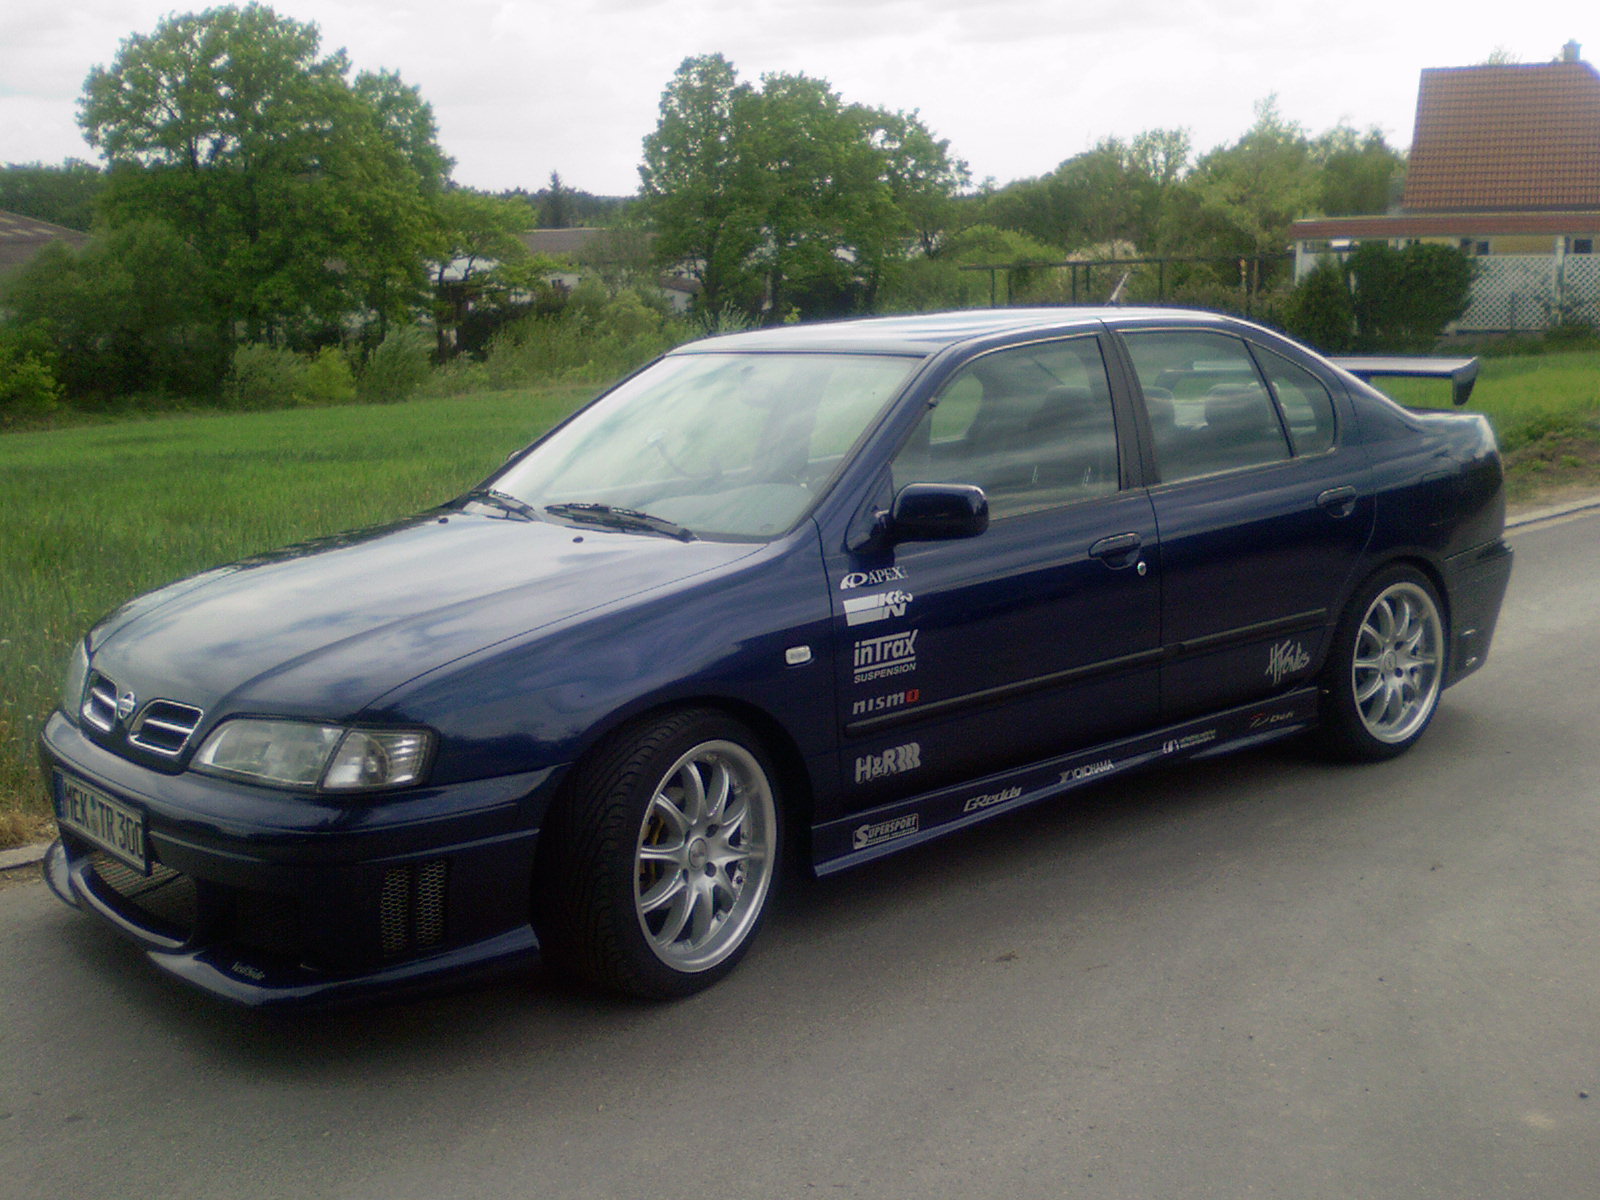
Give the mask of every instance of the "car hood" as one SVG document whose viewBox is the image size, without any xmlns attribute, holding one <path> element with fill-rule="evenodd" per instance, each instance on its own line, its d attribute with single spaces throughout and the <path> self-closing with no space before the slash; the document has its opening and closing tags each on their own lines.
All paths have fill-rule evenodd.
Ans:
<svg viewBox="0 0 1600 1200">
<path fill-rule="evenodd" d="M 684 542 L 662 536 L 570 527 L 468 510 L 435 512 L 385 527 L 322 539 L 219 568 L 140 597 L 110 615 L 91 635 L 94 669 L 144 700 L 160 697 L 203 708 L 212 717 L 238 712 L 345 719 L 407 680 L 490 646 L 725 566 L 758 550 L 749 543 Z"/>
</svg>

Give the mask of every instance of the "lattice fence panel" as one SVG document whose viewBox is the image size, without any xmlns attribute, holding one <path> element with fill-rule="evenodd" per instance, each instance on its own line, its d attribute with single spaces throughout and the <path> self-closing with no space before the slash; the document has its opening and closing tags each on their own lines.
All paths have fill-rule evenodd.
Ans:
<svg viewBox="0 0 1600 1200">
<path fill-rule="evenodd" d="M 1600 324 L 1600 255 L 1569 255 L 1564 258 L 1563 272 L 1562 313 L 1569 318 L 1585 321 L 1591 324 Z"/>
<path fill-rule="evenodd" d="M 1546 255 L 1509 256 L 1483 256 L 1475 260 L 1479 271 L 1473 283 L 1473 299 L 1467 311 L 1456 324 L 1456 330 L 1464 332 L 1544 329 L 1559 318 L 1558 280 L 1555 257 Z"/>
</svg>

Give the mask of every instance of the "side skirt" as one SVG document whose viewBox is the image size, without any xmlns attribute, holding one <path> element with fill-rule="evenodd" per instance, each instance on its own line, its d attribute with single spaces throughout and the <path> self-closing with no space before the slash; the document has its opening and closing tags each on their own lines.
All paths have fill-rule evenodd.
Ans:
<svg viewBox="0 0 1600 1200">
<path fill-rule="evenodd" d="M 1002 813 L 1013 811 L 1073 790 L 1091 782 L 1147 766 L 1233 752 L 1304 730 L 1317 719 L 1319 690 L 1307 686 L 1254 704 L 1237 707 L 1135 736 L 898 801 L 817 826 L 812 830 L 813 866 L 818 875 L 828 875 L 968 827 Z"/>
</svg>

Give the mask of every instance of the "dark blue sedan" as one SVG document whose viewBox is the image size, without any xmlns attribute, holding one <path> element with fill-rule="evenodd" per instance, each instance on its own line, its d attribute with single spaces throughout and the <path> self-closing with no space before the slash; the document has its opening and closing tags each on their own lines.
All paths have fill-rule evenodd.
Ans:
<svg viewBox="0 0 1600 1200">
<path fill-rule="evenodd" d="M 1375 359 L 1340 367 L 1275 334 L 1233 319 L 1179 310 L 984 310 L 778 329 L 703 340 L 667 355 L 582 409 L 464 497 L 410 519 L 243 560 L 135 599 L 103 620 L 79 644 L 41 745 L 62 836 L 45 861 L 53 891 L 137 940 L 157 965 L 209 991 L 254 1005 L 322 1001 L 403 988 L 540 954 L 552 966 L 614 992 L 663 998 L 697 991 L 730 971 L 755 937 L 787 853 L 823 873 L 850 867 L 1116 774 L 1299 735 L 1348 760 L 1390 758 L 1421 737 L 1445 689 L 1483 664 L 1509 575 L 1500 459 L 1487 421 L 1473 414 L 1406 411 L 1357 375 L 1448 374 L 1464 399 L 1475 364 Z"/>
</svg>

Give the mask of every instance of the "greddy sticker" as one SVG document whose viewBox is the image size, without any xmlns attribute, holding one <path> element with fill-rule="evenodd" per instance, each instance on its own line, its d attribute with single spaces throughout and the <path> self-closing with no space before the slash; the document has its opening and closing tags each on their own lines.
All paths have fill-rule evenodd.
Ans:
<svg viewBox="0 0 1600 1200">
<path fill-rule="evenodd" d="M 969 813 L 982 810 L 1021 797 L 1022 791 L 1021 786 L 1014 786 L 995 793 L 976 796 L 970 798 L 965 802 L 962 812 Z"/>
<path fill-rule="evenodd" d="M 910 771 L 920 767 L 920 744 L 914 742 L 888 749 L 881 753 L 856 757 L 854 769 L 854 779 L 857 784 Z"/>
<path fill-rule="evenodd" d="M 852 832 L 852 847 L 856 850 L 868 848 L 874 845 L 916 833 L 920 826 L 920 818 L 917 813 L 904 816 L 885 821 L 859 826 Z"/>
<path fill-rule="evenodd" d="M 914 672 L 917 665 L 915 646 L 919 630 L 909 630 L 904 632 L 856 641 L 853 651 L 853 681 L 858 684 L 893 676 Z"/>
<path fill-rule="evenodd" d="M 899 567 L 888 567 L 865 572 L 857 572 L 846 575 L 840 582 L 839 590 L 851 590 L 866 586 L 879 586 L 889 583 L 902 581 L 907 578 L 905 570 Z"/>
<path fill-rule="evenodd" d="M 855 626 L 885 620 L 904 617 L 908 606 L 914 597 L 907 592 L 896 590 L 844 600 L 843 606 L 848 626 Z"/>
<path fill-rule="evenodd" d="M 909 689 L 868 699 L 853 701 L 851 712 L 853 718 L 882 712 L 917 703 L 920 698 L 920 689 Z"/>
</svg>

